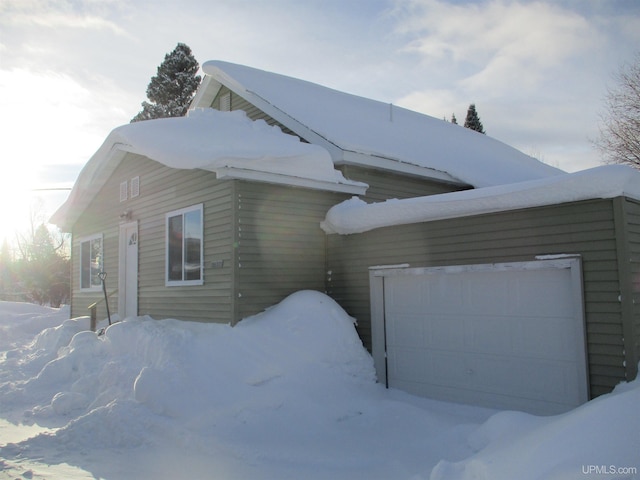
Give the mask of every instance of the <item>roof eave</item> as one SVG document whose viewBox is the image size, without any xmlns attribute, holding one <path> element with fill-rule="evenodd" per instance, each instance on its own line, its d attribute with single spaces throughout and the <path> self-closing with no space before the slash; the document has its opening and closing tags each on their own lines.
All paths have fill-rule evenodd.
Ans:
<svg viewBox="0 0 640 480">
<path fill-rule="evenodd" d="M 349 182 L 345 183 L 328 181 L 316 179 L 299 177 L 269 172 L 264 172 L 253 170 L 229 167 L 222 167 L 214 170 L 218 179 L 232 179 L 247 180 L 259 182 L 297 187 L 356 195 L 364 195 L 368 187 L 367 184 L 359 182 Z"/>
<path fill-rule="evenodd" d="M 336 162 L 336 165 L 350 165 L 359 166 L 408 175 L 431 180 L 456 186 L 469 188 L 473 186 L 445 172 L 438 170 L 413 164 L 390 158 L 377 155 L 345 150 L 343 150 L 342 160 Z"/>
</svg>

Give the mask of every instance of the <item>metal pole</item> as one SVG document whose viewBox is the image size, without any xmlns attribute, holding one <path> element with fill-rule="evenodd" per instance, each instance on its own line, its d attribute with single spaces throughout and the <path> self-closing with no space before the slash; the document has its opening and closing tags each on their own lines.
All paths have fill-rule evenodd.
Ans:
<svg viewBox="0 0 640 480">
<path fill-rule="evenodd" d="M 107 276 L 107 273 L 103 271 L 98 274 L 99 277 L 102 283 L 103 292 L 104 294 L 105 302 L 109 325 L 111 325 L 111 321 L 108 302 L 108 298 L 105 281 Z"/>
</svg>

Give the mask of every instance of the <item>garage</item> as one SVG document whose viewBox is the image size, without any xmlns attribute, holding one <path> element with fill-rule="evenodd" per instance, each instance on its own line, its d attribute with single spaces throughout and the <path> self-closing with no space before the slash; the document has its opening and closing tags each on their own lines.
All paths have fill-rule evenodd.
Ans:
<svg viewBox="0 0 640 480">
<path fill-rule="evenodd" d="M 581 267 L 580 258 L 564 257 L 523 262 L 417 268 L 406 265 L 370 268 L 370 281 L 372 305 L 372 348 L 379 381 L 410 393 L 431 398 L 503 409 L 521 410 L 539 414 L 555 414 L 569 410 L 589 400 L 588 389 Z"/>
</svg>

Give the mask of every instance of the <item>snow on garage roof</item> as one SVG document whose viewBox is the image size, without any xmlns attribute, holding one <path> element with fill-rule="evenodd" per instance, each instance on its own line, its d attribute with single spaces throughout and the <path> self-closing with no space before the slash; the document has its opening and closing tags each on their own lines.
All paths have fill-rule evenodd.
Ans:
<svg viewBox="0 0 640 480">
<path fill-rule="evenodd" d="M 205 78 L 192 104 L 198 107 L 209 107 L 223 84 L 308 141 L 322 145 L 330 152 L 335 163 L 348 163 L 410 173 L 473 186 L 477 188 L 544 178 L 564 173 L 560 170 L 547 165 L 493 138 L 442 120 L 389 104 L 345 93 L 305 81 L 244 66 L 220 61 L 210 61 L 203 64 Z"/>
<path fill-rule="evenodd" d="M 348 234 L 361 233 L 377 228 L 498 212 L 591 199 L 625 196 L 640 200 L 640 172 L 628 166 L 616 165 L 609 165 L 569 174 L 565 174 L 545 179 L 443 194 L 369 204 L 355 197 L 330 208 L 321 226 L 326 233 Z"/>
<path fill-rule="evenodd" d="M 325 190 L 361 194 L 366 190 L 367 184 L 347 180 L 336 170 L 328 152 L 320 146 L 304 143 L 294 136 L 285 134 L 277 127 L 271 127 L 263 121 L 251 121 L 243 111 L 223 112 L 211 109 L 190 110 L 187 117 L 166 118 L 133 123 L 121 126 L 112 131 L 81 172 L 68 199 L 52 217 L 51 222 L 64 227 L 71 226 L 105 183 L 123 158 L 128 152 L 142 155 L 169 167 L 179 169 L 201 169 L 215 172 L 218 178 L 239 178 Z"/>
</svg>

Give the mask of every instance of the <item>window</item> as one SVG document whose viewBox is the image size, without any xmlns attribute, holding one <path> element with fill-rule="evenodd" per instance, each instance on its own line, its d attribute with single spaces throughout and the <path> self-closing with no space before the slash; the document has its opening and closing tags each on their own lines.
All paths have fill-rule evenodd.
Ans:
<svg viewBox="0 0 640 480">
<path fill-rule="evenodd" d="M 167 244 L 166 285 L 203 285 L 203 205 L 198 205 L 167 214 L 166 219 Z"/>
<path fill-rule="evenodd" d="M 99 275 L 103 268 L 103 242 L 102 235 L 95 236 L 86 238 L 81 240 L 80 245 L 80 288 L 84 290 L 97 289 L 101 288 L 101 283 Z"/>
</svg>

